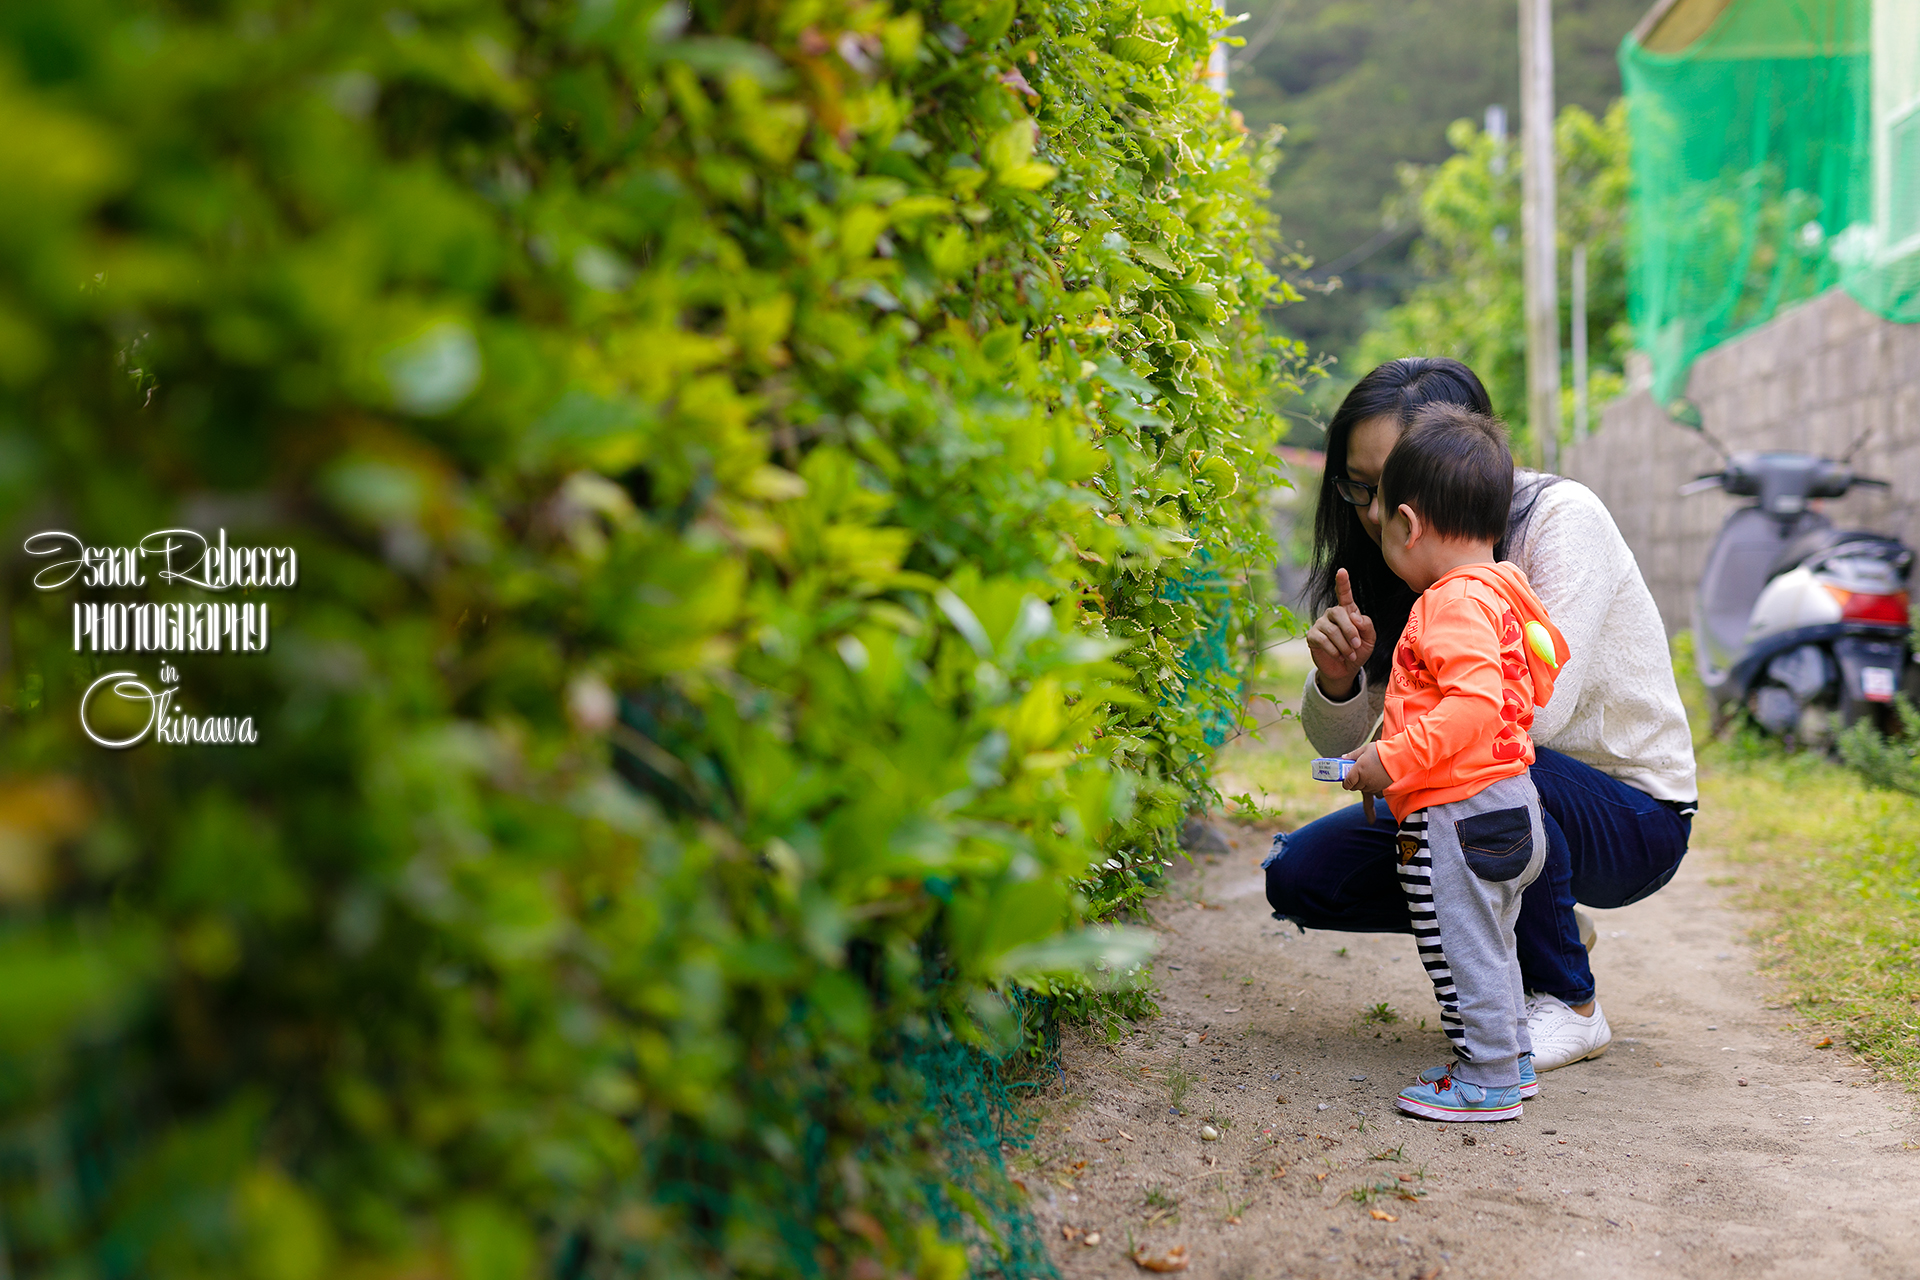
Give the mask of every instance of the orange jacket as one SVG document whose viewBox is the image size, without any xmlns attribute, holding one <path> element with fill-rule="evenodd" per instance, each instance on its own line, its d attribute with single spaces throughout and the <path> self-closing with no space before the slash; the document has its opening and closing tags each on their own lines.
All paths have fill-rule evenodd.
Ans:
<svg viewBox="0 0 1920 1280">
<path fill-rule="evenodd" d="M 1536 757 L 1529 733 L 1534 709 L 1549 702 L 1557 668 L 1568 660 L 1568 647 L 1517 565 L 1504 562 L 1464 566 L 1448 573 L 1420 595 L 1397 646 L 1385 700 L 1385 726 L 1377 751 L 1392 783 L 1384 794 L 1397 820 L 1417 810 L 1470 797 L 1494 781 L 1524 773 Z M 1539 622 L 1552 640 L 1555 661 L 1549 665 L 1526 644 L 1524 626 Z"/>
</svg>

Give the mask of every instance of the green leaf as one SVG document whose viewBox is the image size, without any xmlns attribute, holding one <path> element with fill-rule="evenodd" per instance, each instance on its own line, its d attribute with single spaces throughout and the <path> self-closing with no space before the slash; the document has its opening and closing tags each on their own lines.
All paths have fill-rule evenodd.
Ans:
<svg viewBox="0 0 1920 1280">
<path fill-rule="evenodd" d="M 1142 262 L 1165 271 L 1178 272 L 1178 267 L 1162 250 L 1150 243 L 1135 243 L 1132 247 L 1133 255 Z"/>
<path fill-rule="evenodd" d="M 1171 41 L 1160 41 L 1142 34 L 1130 34 L 1115 38 L 1112 48 L 1114 56 L 1124 61 L 1149 66 L 1158 66 L 1168 61 L 1175 46 Z"/>
</svg>

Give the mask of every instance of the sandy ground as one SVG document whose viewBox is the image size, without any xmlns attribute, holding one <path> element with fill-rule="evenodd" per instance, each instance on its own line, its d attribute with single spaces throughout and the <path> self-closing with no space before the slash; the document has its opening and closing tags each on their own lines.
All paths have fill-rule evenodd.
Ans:
<svg viewBox="0 0 1920 1280">
<path fill-rule="evenodd" d="M 1920 1133 L 1911 1096 L 1824 1048 L 1775 1006 L 1746 937 L 1751 925 L 1729 903 L 1739 871 L 1716 858 L 1707 813 L 1677 880 L 1647 902 L 1599 913 L 1595 969 L 1616 1039 L 1606 1057 L 1547 1074 L 1520 1121 L 1453 1126 L 1397 1117 L 1391 1098 L 1419 1070 L 1447 1059 L 1431 993 L 1409 937 L 1299 931 L 1271 920 L 1258 867 L 1268 832 L 1223 825 L 1233 850 L 1176 870 L 1173 892 L 1159 903 L 1161 1014 L 1115 1046 L 1078 1031 L 1066 1036 L 1063 1077 L 1034 1104 L 1043 1126 L 1034 1147 L 1013 1159 L 1064 1278 L 1143 1275 L 1128 1254 L 1186 1246 L 1190 1275 L 1212 1277 L 1920 1277 Z M 1364 1013 L 1384 1002 L 1400 1020 L 1370 1023 Z M 1171 1107 L 1180 1077 L 1191 1077 L 1177 1114 Z M 1202 1141 L 1210 1119 L 1222 1136 Z"/>
</svg>

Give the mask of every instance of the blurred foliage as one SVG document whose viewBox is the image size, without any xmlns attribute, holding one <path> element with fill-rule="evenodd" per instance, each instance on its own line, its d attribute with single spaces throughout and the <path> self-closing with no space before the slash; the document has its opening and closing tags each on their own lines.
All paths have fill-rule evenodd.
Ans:
<svg viewBox="0 0 1920 1280">
<path fill-rule="evenodd" d="M 1892 737 L 1883 733 L 1871 717 L 1863 718 L 1840 732 L 1836 743 L 1837 753 L 1843 762 L 1860 774 L 1872 786 L 1920 795 L 1920 712 L 1905 695 L 1896 695 L 1893 708 L 1900 732 Z"/>
<path fill-rule="evenodd" d="M 1400 165 L 1438 166 L 1451 156 L 1448 123 L 1466 116 L 1480 121 L 1489 105 L 1503 105 L 1511 134 L 1519 133 L 1517 7 L 1514 0 L 1260 0 L 1228 10 L 1251 9 L 1249 20 L 1232 29 L 1246 44 L 1232 53 L 1233 104 L 1257 131 L 1278 123 L 1286 128 L 1286 163 L 1274 179 L 1274 202 L 1289 244 L 1300 243 L 1317 264 L 1304 276 L 1319 283 L 1338 276 L 1340 286 L 1327 293 L 1303 288 L 1307 299 L 1276 320 L 1291 335 L 1340 358 L 1331 379 L 1313 385 L 1311 398 L 1321 422 L 1368 367 L 1356 355 L 1360 338 L 1423 281 L 1426 272 L 1412 251 L 1413 226 L 1398 213 Z M 1600 115 L 1621 95 L 1620 40 L 1647 10 L 1649 0 L 1554 0 L 1555 101 Z M 1304 423 L 1292 443 L 1314 446 L 1320 434 Z"/>
<path fill-rule="evenodd" d="M 1483 378 L 1496 408 L 1513 428 L 1516 452 L 1524 458 L 1535 452 L 1527 420 L 1522 236 L 1520 232 L 1521 158 L 1517 139 L 1499 142 L 1467 120 L 1458 120 L 1448 130 L 1457 155 L 1435 168 L 1402 167 L 1404 213 L 1421 225 L 1414 255 L 1428 278 L 1382 318 L 1360 343 L 1357 364 L 1361 371 L 1405 354 L 1446 355 L 1463 360 Z M 1571 334 L 1570 254 L 1575 244 L 1587 245 L 1590 402 L 1596 424 L 1599 407 L 1624 387 L 1622 368 L 1632 337 L 1626 314 L 1624 250 L 1628 184 L 1626 114 L 1623 101 L 1598 120 L 1579 107 L 1565 107 L 1556 123 L 1561 335 Z M 1563 434 L 1571 437 L 1571 360 L 1563 358 Z"/>
<path fill-rule="evenodd" d="M 1209 793 L 1207 725 L 1240 716 L 1235 670 L 1194 671 L 1190 653 L 1251 654 L 1270 618 L 1259 493 L 1277 482 L 1272 404 L 1299 357 L 1267 336 L 1270 148 L 1250 144 L 1193 72 L 1210 47 L 1208 0 L 945 0 L 945 4 L 475 0 L 201 3 L 80 0 L 0 10 L 0 505 L 11 539 L 55 527 L 116 547 L 175 524 L 299 551 L 298 589 L 257 594 L 274 612 L 269 654 L 173 654 L 186 711 L 256 718 L 258 747 L 97 749 L 80 736 L 75 703 L 97 673 L 153 659 L 69 648 L 76 599 L 198 599 L 187 589 L 37 592 L 21 555 L 0 579 L 0 954 L 0 1268 L 58 1276 L 954 1275 L 1004 1252 L 989 1213 L 957 1185 L 914 1046 L 1017 1044 L 1022 1001 L 1138 964 L 1127 936 L 1082 926 L 1124 912 L 1157 877 L 1180 815 Z M 940 1197 L 980 1225 L 943 1234 Z"/>
</svg>

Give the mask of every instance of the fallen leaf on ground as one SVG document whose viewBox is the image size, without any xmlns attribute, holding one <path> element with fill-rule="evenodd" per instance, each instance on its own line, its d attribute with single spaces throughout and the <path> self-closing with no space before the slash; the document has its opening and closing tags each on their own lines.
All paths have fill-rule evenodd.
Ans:
<svg viewBox="0 0 1920 1280">
<path fill-rule="evenodd" d="M 1418 1274 L 1415 1280 L 1436 1280 L 1441 1272 L 1441 1268 L 1437 1265 Z"/>
<path fill-rule="evenodd" d="M 1280 1105 L 1285 1105 L 1289 1102 L 1285 1095 L 1281 1094 L 1282 1095 L 1276 1095 L 1275 1102 Z"/>
<path fill-rule="evenodd" d="M 1404 1173 L 1398 1176 L 1398 1181 L 1409 1183 L 1415 1181 L 1415 1175 L 1408 1173 Z"/>
<path fill-rule="evenodd" d="M 1224 1220 L 1227 1225 L 1240 1225 L 1242 1221 L 1240 1215 L 1231 1215 Z"/>
<path fill-rule="evenodd" d="M 1123 1139 L 1130 1142 L 1137 1141 L 1134 1137 L 1123 1130 L 1119 1131 L 1119 1136 Z"/>
<path fill-rule="evenodd" d="M 1132 1261 L 1143 1270 L 1159 1273 L 1167 1273 L 1187 1270 L 1190 1261 L 1186 1245 L 1175 1245 L 1159 1252 L 1149 1252 L 1144 1245 L 1133 1253 Z"/>
<path fill-rule="evenodd" d="M 1061 1228 L 1061 1232 L 1064 1238 L 1070 1241 L 1078 1239 L 1084 1234 L 1081 1229 L 1071 1225 L 1062 1223 Z"/>
<path fill-rule="evenodd" d="M 1101 1240 L 1101 1234 L 1097 1231 L 1089 1231 L 1084 1237 L 1081 1242 L 1085 1247 L 1093 1247 L 1098 1245 Z"/>
<path fill-rule="evenodd" d="M 1812 1042 L 1814 1048 L 1828 1048 L 1832 1046 L 1833 1042 L 1832 1038 L 1828 1036 Z"/>
<path fill-rule="evenodd" d="M 1378 1208 L 1369 1209 L 1370 1217 L 1375 1220 L 1389 1222 L 1398 1222 L 1398 1216 L 1390 1214 Z"/>
</svg>

